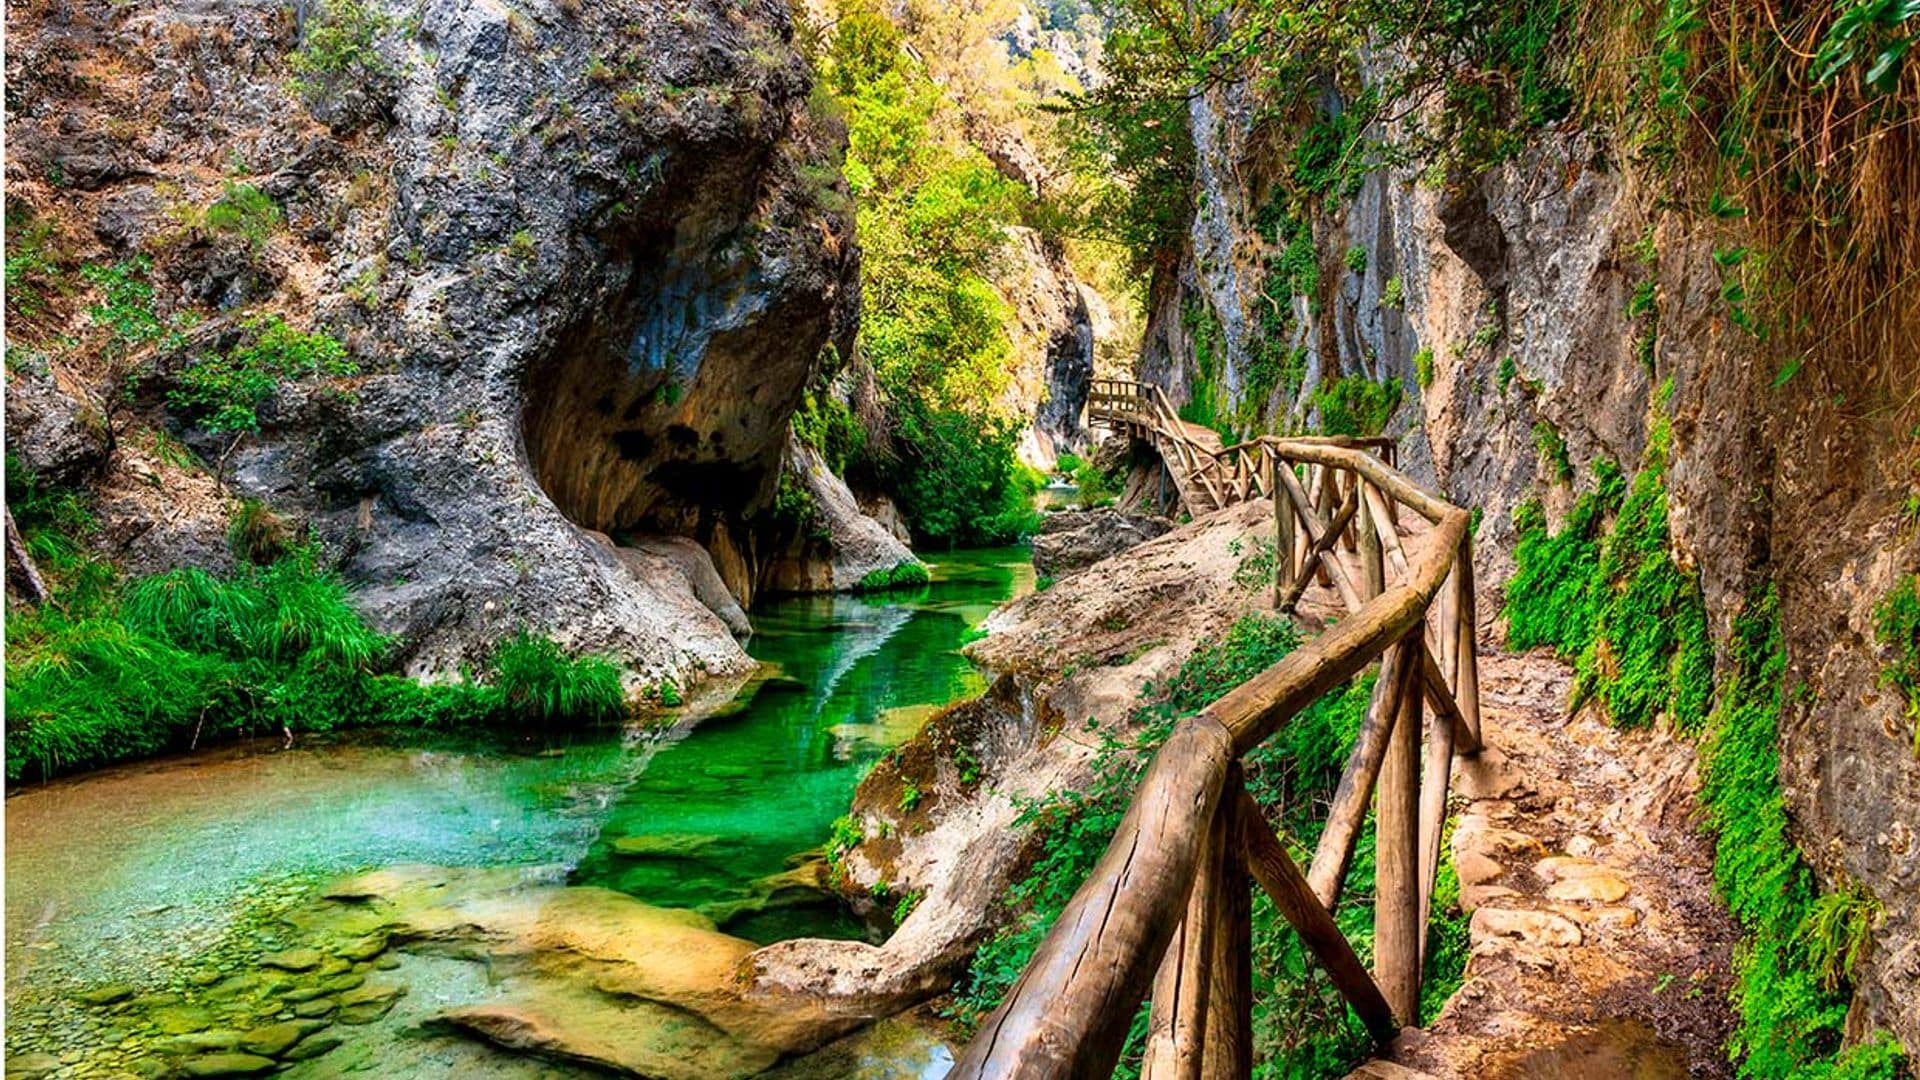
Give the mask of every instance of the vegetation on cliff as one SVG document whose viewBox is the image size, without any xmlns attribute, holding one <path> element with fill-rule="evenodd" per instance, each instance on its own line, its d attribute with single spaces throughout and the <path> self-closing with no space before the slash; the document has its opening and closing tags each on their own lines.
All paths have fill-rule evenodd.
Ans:
<svg viewBox="0 0 1920 1080">
<path fill-rule="evenodd" d="M 958 108 L 905 45 L 901 30 L 870 0 L 844 0 L 817 47 L 817 63 L 829 106 L 846 119 L 849 144 L 845 169 L 855 200 L 862 259 L 861 350 L 877 381 L 893 424 L 887 440 L 868 439 L 848 456 L 848 464 L 894 494 L 919 538 L 933 544 L 1002 543 L 1031 530 L 1034 479 L 1015 458 L 1015 441 L 1023 421 L 1000 406 L 1012 353 L 1013 310 L 994 286 L 993 269 L 1011 226 L 1021 223 L 1028 196 L 963 137 Z"/>
<path fill-rule="evenodd" d="M 1675 566 L 1669 544 L 1660 439 L 1656 437 L 1653 461 L 1628 484 L 1617 465 L 1603 460 L 1595 470 L 1595 488 L 1579 497 L 1557 532 L 1550 531 L 1538 504 L 1524 504 L 1516 514 L 1516 570 L 1507 587 L 1508 645 L 1515 648 L 1549 646 L 1576 663 L 1576 695 L 1600 700 L 1615 724 L 1638 727 L 1668 716 L 1678 730 L 1701 738 L 1702 802 L 1716 842 L 1715 883 L 1747 938 L 1736 958 L 1734 1001 L 1740 1022 L 1730 1049 L 1746 1078 L 1889 1077 L 1897 1075 L 1900 1050 L 1884 1037 L 1841 1050 L 1847 981 L 1877 905 L 1862 893 L 1844 889 L 1822 896 L 1795 843 L 1779 776 L 1778 721 L 1789 698 L 1777 600 L 1770 586 L 1759 591 L 1735 623 L 1730 668 L 1715 687 L 1712 645 L 1696 576 Z"/>
</svg>

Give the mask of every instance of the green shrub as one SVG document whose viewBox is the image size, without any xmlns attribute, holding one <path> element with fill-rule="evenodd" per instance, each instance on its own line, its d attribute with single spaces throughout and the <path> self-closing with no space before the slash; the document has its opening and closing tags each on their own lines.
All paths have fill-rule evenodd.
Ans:
<svg viewBox="0 0 1920 1080">
<path fill-rule="evenodd" d="M 308 19 L 299 45 L 288 57 L 289 65 L 297 75 L 293 88 L 311 103 L 352 83 L 364 80 L 385 70 L 374 48 L 375 39 L 387 21 L 367 0 L 321 0 L 316 13 Z"/>
<path fill-rule="evenodd" d="M 941 546 L 974 546 L 1010 543 L 1035 530 L 1040 518 L 1033 501 L 1045 479 L 1019 462 L 1014 452 L 1018 429 L 1013 424 L 989 421 L 957 411 L 928 409 L 902 401 L 897 439 L 904 446 L 900 461 L 889 470 L 891 484 L 919 542 Z"/>
<path fill-rule="evenodd" d="M 1399 275 L 1394 275 L 1384 283 L 1380 305 L 1384 308 L 1395 310 L 1403 309 L 1405 304 L 1404 283 Z"/>
<path fill-rule="evenodd" d="M 338 340 L 322 333 L 307 333 L 295 330 L 278 314 L 246 323 L 248 342 L 226 353 L 198 358 L 180 373 L 177 387 L 168 393 L 168 403 L 208 431 L 219 434 L 238 434 L 259 431 L 258 408 L 273 396 L 284 381 L 320 376 L 337 377 L 355 374 L 358 369 Z"/>
<path fill-rule="evenodd" d="M 810 390 L 803 397 L 801 406 L 792 419 L 793 430 L 801 442 L 819 452 L 832 471 L 843 476 L 847 473 L 849 466 L 865 456 L 867 437 L 846 403 L 826 392 Z"/>
<path fill-rule="evenodd" d="M 1425 389 L 1431 386 L 1434 376 L 1434 357 L 1432 349 L 1427 347 L 1423 347 L 1414 353 L 1413 360 L 1417 384 L 1420 388 Z"/>
<path fill-rule="evenodd" d="M 553 640 L 521 630 L 500 644 L 491 660 L 492 686 L 502 697 L 506 713 L 524 721 L 548 725 L 558 722 L 600 723 L 618 720 L 626 714 L 626 698 L 618 667 L 602 657 L 571 657 Z"/>
<path fill-rule="evenodd" d="M 110 264 L 90 264 L 79 269 L 82 279 L 99 290 L 102 298 L 87 309 L 92 322 L 108 331 L 110 351 L 120 357 L 166 337 L 167 327 L 154 308 L 154 290 L 149 278 L 152 262 L 144 255 Z"/>
<path fill-rule="evenodd" d="M 1892 654 L 1881 673 L 1880 684 L 1895 690 L 1904 700 L 1906 719 L 1915 726 L 1914 752 L 1920 755 L 1920 575 L 1909 575 L 1897 583 L 1875 608 L 1875 634 L 1877 642 Z"/>
<path fill-rule="evenodd" d="M 52 219 L 39 216 L 24 201 L 8 200 L 6 204 L 6 247 L 4 264 L 5 306 L 8 317 L 18 320 L 35 317 L 45 309 L 49 292 L 60 289 L 60 256 L 53 246 L 56 223 Z"/>
<path fill-rule="evenodd" d="M 229 181 L 225 185 L 222 196 L 206 208 L 203 221 L 213 231 L 238 235 L 254 248 L 262 246 L 283 224 L 283 213 L 272 198 L 250 184 Z"/>
<path fill-rule="evenodd" d="M 901 588 L 925 586 L 930 583 L 931 577 L 928 568 L 918 560 L 907 560 L 887 568 L 878 568 L 865 575 L 857 586 L 857 591 L 868 592 Z"/>
<path fill-rule="evenodd" d="M 1532 430 L 1533 442 L 1538 453 L 1546 459 L 1551 468 L 1551 476 L 1560 483 L 1571 483 L 1574 477 L 1574 471 L 1565 441 L 1557 429 L 1545 419 L 1536 422 Z"/>
</svg>

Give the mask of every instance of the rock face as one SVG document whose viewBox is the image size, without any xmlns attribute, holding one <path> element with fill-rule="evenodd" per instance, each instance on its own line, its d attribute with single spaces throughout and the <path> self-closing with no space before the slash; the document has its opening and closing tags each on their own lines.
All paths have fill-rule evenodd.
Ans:
<svg viewBox="0 0 1920 1080">
<path fill-rule="evenodd" d="M 1677 561 L 1700 574 L 1717 642 L 1760 580 L 1777 583 L 1789 654 L 1788 681 L 1817 691 L 1782 717 L 1781 772 L 1800 847 L 1826 884 L 1861 883 L 1887 905 L 1855 980 L 1864 1027 L 1884 1026 L 1911 1047 L 1920 1045 L 1920 910 L 1889 901 L 1920 888 L 1920 759 L 1912 753 L 1913 723 L 1879 677 L 1872 608 L 1920 562 L 1920 535 L 1901 517 L 1914 477 L 1898 448 L 1911 439 L 1898 407 L 1848 409 L 1846 401 L 1883 400 L 1869 380 L 1880 360 L 1774 387 L 1775 363 L 1729 322 L 1710 239 L 1680 215 L 1647 210 L 1609 163 L 1623 157 L 1595 134 L 1544 132 L 1518 158 L 1470 182 L 1438 190 L 1405 168 L 1374 171 L 1339 209 L 1307 222 L 1321 258 L 1319 295 L 1291 297 L 1280 345 L 1301 358 L 1301 392 L 1280 385 L 1264 403 L 1242 401 L 1255 370 L 1272 244 L 1249 229 L 1271 180 L 1257 166 L 1256 102 L 1246 85 L 1224 84 L 1195 99 L 1191 108 L 1198 188 L 1193 219 L 1180 251 L 1153 283 L 1141 374 L 1183 402 L 1207 384 L 1276 427 L 1313 421 L 1312 388 L 1333 373 L 1399 380 L 1406 399 L 1390 423 L 1404 469 L 1484 514 L 1476 539 L 1481 612 L 1496 613 L 1512 566 L 1514 507 L 1536 497 L 1556 524 L 1603 457 L 1637 468 L 1656 414 L 1672 424 L 1666 483 Z M 1564 441 L 1572 482 L 1538 445 L 1544 430 Z M 1626 312 L 1643 286 L 1658 302 L 1658 327 Z M 1920 381 L 1920 365 L 1908 353 L 1890 362 L 1908 387 Z"/>
<path fill-rule="evenodd" d="M 1033 562 L 1036 570 L 1042 575 L 1059 576 L 1076 571 L 1166 533 L 1175 526 L 1165 518 L 1124 513 L 1111 507 L 1093 509 L 1051 513 L 1046 516 L 1032 542 Z"/>
<path fill-rule="evenodd" d="M 1087 286 L 1077 280 L 1058 246 L 1030 228 L 1012 229 L 1002 274 L 996 284 L 1011 303 L 1018 322 L 1010 381 L 1002 403 L 1012 412 L 1034 418 L 1021 447 L 1023 459 L 1039 467 L 1050 467 L 1058 453 L 1085 448 L 1088 436 L 1081 422 L 1094 368 L 1095 326 L 1089 303 L 1099 303 Z M 996 161 L 1004 173 L 1012 167 L 1008 162 Z M 1017 180 L 1025 175 L 1009 172 Z"/>
<path fill-rule="evenodd" d="M 7 451 L 43 482 L 68 486 L 87 482 L 105 465 L 109 451 L 106 422 L 94 408 L 58 385 L 49 370 L 24 367 L 8 381 L 5 405 Z"/>
<path fill-rule="evenodd" d="M 301 39 L 291 10 L 247 4 L 76 5 L 57 23 L 38 12 L 9 13 L 9 193 L 117 250 L 148 255 L 161 315 L 190 304 L 234 312 L 196 332 L 186 355 L 162 356 L 143 402 L 157 414 L 171 376 L 195 353 L 231 347 L 254 312 L 275 311 L 343 339 L 360 373 L 321 385 L 286 385 L 261 413 L 262 431 L 238 442 L 192 437 L 204 460 L 225 459 L 231 486 L 311 525 L 378 625 L 406 642 L 409 671 L 440 671 L 471 660 L 520 625 L 620 658 L 646 680 L 741 669 L 747 662 L 723 617 L 688 618 L 685 575 L 641 573 L 581 532 L 685 538 L 703 549 L 737 605 L 750 602 L 764 565 L 755 524 L 774 492 L 791 413 L 825 343 L 847 350 L 857 281 L 851 221 L 835 165 L 844 137 L 835 122 L 809 109 L 810 73 L 792 45 L 789 9 L 775 0 L 540 5 L 528 10 L 454 0 L 413 7 L 374 2 L 383 21 L 344 70 L 308 74 L 305 98 L 292 96 L 288 55 Z M 271 197 L 286 225 L 257 242 L 171 222 L 222 193 L 208 162 Z M 33 384 L 11 425 L 64 461 L 85 462 L 77 436 Z M 109 53 L 124 58 L 83 97 L 66 92 L 76 70 Z"/>
<path fill-rule="evenodd" d="M 762 586 L 770 591 L 793 592 L 848 591 L 859 587 L 869 574 L 916 560 L 903 538 L 863 510 L 844 481 L 831 470 L 818 452 L 794 439 L 790 441 L 787 466 L 801 490 L 806 492 L 811 514 L 780 553 L 769 559 Z"/>
</svg>

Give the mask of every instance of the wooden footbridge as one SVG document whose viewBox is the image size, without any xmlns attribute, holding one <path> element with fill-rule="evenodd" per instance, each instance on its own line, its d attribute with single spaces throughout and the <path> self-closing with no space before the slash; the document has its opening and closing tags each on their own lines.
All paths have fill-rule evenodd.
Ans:
<svg viewBox="0 0 1920 1080">
<path fill-rule="evenodd" d="M 982 1026 L 951 1075 L 962 1078 L 1105 1077 L 1112 1071 L 1142 1000 L 1152 999 L 1143 1075 L 1152 1078 L 1243 1078 L 1252 1072 L 1250 912 L 1253 885 L 1266 891 L 1369 1030 L 1382 1042 L 1417 1020 L 1426 934 L 1454 756 L 1481 748 L 1469 513 L 1419 487 L 1393 467 L 1385 439 L 1261 438 L 1216 451 L 1192 437 L 1157 387 L 1102 380 L 1094 384 L 1089 419 L 1151 443 L 1160 453 L 1192 514 L 1254 498 L 1275 497 L 1276 605 L 1289 612 L 1316 578 L 1336 589 L 1349 614 L 1316 638 L 1177 726 L 1152 761 L 1108 849 L 1063 912 L 1000 1008 Z M 1377 663 L 1373 695 L 1310 863 L 1302 870 L 1242 785 L 1239 759 L 1323 695 Z M 1371 971 L 1331 916 L 1371 801 L 1376 823 L 1376 887 Z"/>
</svg>

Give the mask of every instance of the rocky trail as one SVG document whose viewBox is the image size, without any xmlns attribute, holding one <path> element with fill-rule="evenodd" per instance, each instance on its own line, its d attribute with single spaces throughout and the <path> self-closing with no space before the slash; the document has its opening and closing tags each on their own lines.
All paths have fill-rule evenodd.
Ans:
<svg viewBox="0 0 1920 1080">
<path fill-rule="evenodd" d="M 1462 987 L 1430 1029 L 1405 1032 L 1384 1057 L 1353 1074 L 1375 1080 L 1415 1080 L 1419 1077 L 1527 1078 L 1728 1076 L 1722 1047 L 1733 1025 L 1726 1004 L 1735 929 L 1711 890 L 1712 847 L 1697 827 L 1695 755 L 1688 741 L 1650 731 L 1617 731 L 1589 707 L 1569 714 L 1571 669 L 1544 653 L 1520 654 L 1483 653 L 1482 692 L 1487 751 L 1456 763 L 1453 850 L 1464 909 L 1471 914 L 1471 952 Z"/>
</svg>

